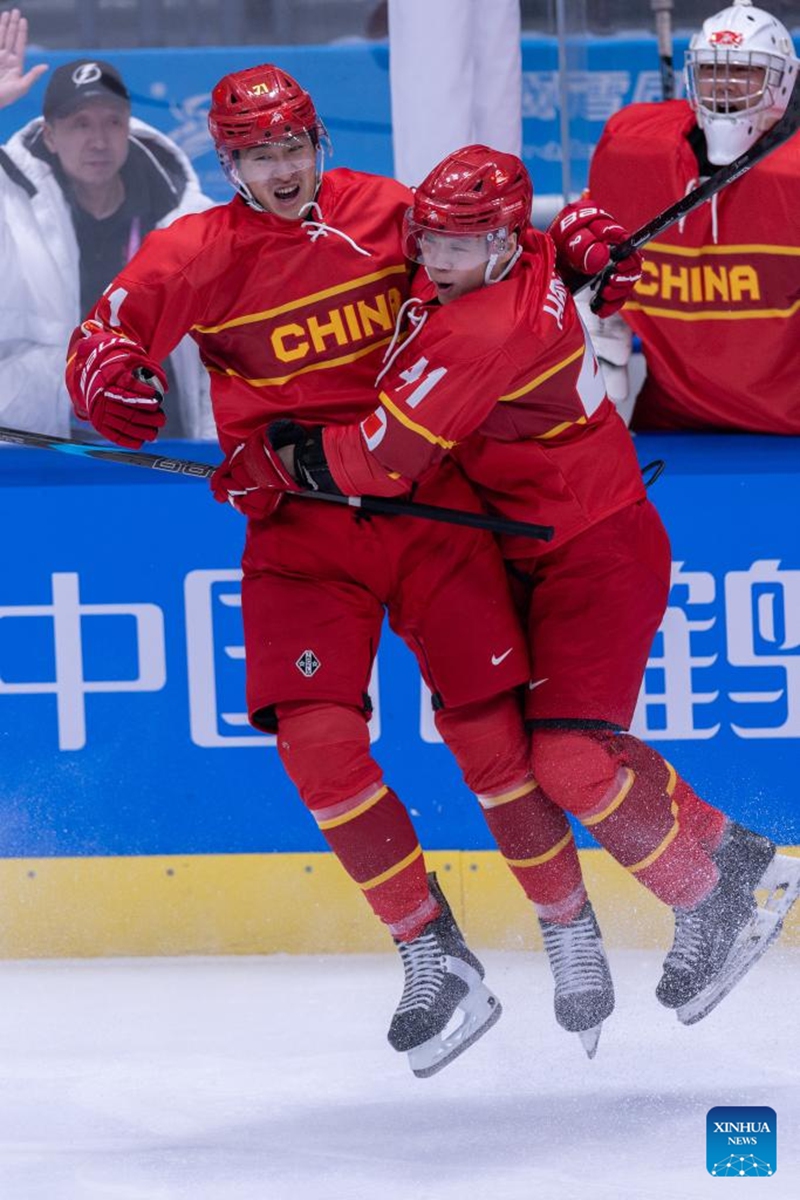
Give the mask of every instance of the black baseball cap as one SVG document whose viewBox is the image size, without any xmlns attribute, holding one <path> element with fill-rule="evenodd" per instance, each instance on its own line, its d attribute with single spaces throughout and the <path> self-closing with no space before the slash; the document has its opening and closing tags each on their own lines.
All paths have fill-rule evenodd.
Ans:
<svg viewBox="0 0 800 1200">
<path fill-rule="evenodd" d="M 81 59 L 69 62 L 57 68 L 50 77 L 43 101 L 43 114 L 46 121 L 66 117 L 90 100 L 114 98 L 130 105 L 130 94 L 118 70 L 108 62 L 96 59 Z"/>
</svg>

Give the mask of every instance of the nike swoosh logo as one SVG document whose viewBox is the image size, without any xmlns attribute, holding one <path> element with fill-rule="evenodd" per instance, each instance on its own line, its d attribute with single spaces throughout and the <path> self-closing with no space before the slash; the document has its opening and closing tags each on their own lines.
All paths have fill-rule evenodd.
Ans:
<svg viewBox="0 0 800 1200">
<path fill-rule="evenodd" d="M 548 678 L 541 679 L 529 682 L 529 690 L 533 690 L 538 687 L 547 682 Z"/>
<path fill-rule="evenodd" d="M 499 665 L 512 653 L 513 647 L 509 648 L 509 649 L 499 656 L 492 655 L 491 659 L 492 665 L 496 666 Z"/>
</svg>

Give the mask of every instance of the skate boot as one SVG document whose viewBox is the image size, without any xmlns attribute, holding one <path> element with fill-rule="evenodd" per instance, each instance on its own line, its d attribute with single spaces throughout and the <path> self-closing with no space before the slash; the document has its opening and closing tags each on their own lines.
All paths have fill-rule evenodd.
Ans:
<svg viewBox="0 0 800 1200">
<path fill-rule="evenodd" d="M 412 942 L 395 941 L 403 961 L 405 976 L 404 990 L 390 1027 L 388 1039 L 393 1048 L 407 1053 L 413 1074 L 424 1079 L 441 1070 L 491 1028 L 501 1016 L 501 1004 L 483 983 L 484 967 L 467 947 L 434 873 L 428 873 L 429 886 L 442 911 Z M 458 1009 L 463 1015 L 463 1021 L 450 1032 L 444 1033 Z"/>
<path fill-rule="evenodd" d="M 747 972 L 778 935 L 785 916 L 800 891 L 800 862 L 777 855 L 775 845 L 768 839 L 730 821 L 713 857 L 719 872 L 719 879 L 711 893 L 692 910 L 675 910 L 675 932 L 673 945 L 664 962 L 664 972 L 656 990 L 657 999 L 665 1006 L 676 1009 L 678 1017 L 685 1024 L 695 1023 L 710 1012 Z M 772 892 L 764 909 L 758 907 L 754 892 L 764 887 Z"/>
<path fill-rule="evenodd" d="M 595 1056 L 603 1022 L 613 1011 L 615 1000 L 613 985 L 600 931 L 591 903 L 588 898 L 579 913 L 567 925 L 539 919 L 545 947 L 555 982 L 554 1007 L 556 1019 L 565 1030 L 578 1033 L 589 1059 Z"/>
</svg>

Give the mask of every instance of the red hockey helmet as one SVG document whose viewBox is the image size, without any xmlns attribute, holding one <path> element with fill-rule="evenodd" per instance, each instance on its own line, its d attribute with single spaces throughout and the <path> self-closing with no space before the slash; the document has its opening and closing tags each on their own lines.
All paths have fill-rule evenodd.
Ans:
<svg viewBox="0 0 800 1200">
<path fill-rule="evenodd" d="M 208 119 L 209 131 L 217 149 L 233 150 L 306 133 L 312 134 L 324 128 L 319 120 L 311 96 L 287 73 L 270 63 L 230 74 L 222 78 L 213 89 L 211 106 Z"/>
<path fill-rule="evenodd" d="M 316 188 L 321 181 L 325 152 L 331 153 L 330 139 L 310 96 L 288 73 L 270 63 L 226 75 L 214 86 L 208 124 L 221 165 L 230 182 L 251 205 L 261 207 L 255 200 L 242 161 L 242 150 L 260 146 L 281 146 L 297 155 L 293 162 L 302 167 L 304 153 L 310 153 L 312 167 L 316 159 Z"/>
<path fill-rule="evenodd" d="M 531 179 L 522 161 L 514 155 L 497 151 L 482 145 L 470 145 L 450 154 L 435 167 L 415 191 L 413 209 L 415 222 L 429 229 L 454 234 L 477 234 L 504 228 L 510 231 L 524 227 L 530 220 L 533 195 Z"/>
<path fill-rule="evenodd" d="M 404 231 L 406 257 L 424 262 L 422 240 L 425 235 L 438 234 L 453 237 L 485 238 L 487 260 L 492 253 L 502 252 L 507 235 L 524 227 L 530 222 L 533 194 L 532 181 L 522 161 L 514 155 L 494 150 L 484 145 L 471 145 L 451 153 L 433 169 L 415 191 L 413 205 L 406 215 Z"/>
</svg>

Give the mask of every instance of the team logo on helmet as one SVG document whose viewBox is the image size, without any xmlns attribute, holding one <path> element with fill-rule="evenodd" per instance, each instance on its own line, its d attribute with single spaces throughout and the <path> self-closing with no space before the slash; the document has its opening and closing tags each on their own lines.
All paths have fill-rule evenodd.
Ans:
<svg viewBox="0 0 800 1200">
<path fill-rule="evenodd" d="M 102 70 L 96 62 L 80 64 L 73 72 L 71 76 L 72 82 L 77 86 L 82 86 L 93 83 L 102 77 Z"/>
<path fill-rule="evenodd" d="M 715 31 L 709 35 L 709 44 L 716 46 L 730 46 L 737 47 L 741 45 L 744 39 L 741 33 L 729 30 Z"/>
</svg>

